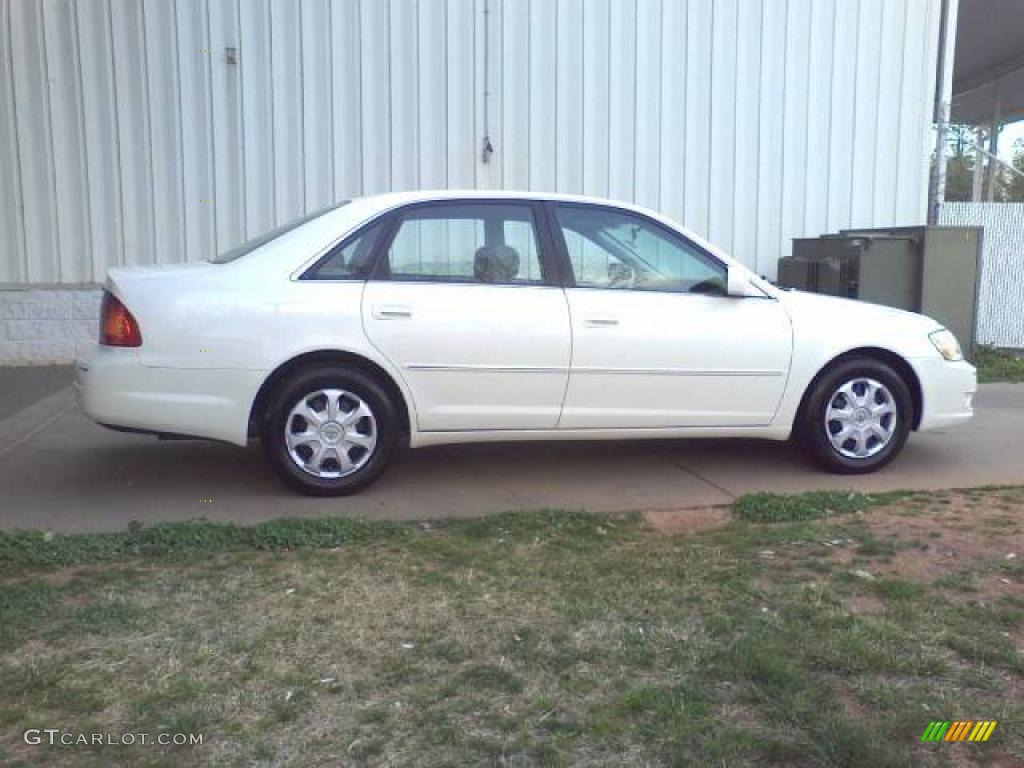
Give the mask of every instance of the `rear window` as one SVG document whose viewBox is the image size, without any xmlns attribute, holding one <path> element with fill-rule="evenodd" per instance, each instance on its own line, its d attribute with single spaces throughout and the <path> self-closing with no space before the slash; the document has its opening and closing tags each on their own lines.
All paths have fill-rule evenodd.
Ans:
<svg viewBox="0 0 1024 768">
<path fill-rule="evenodd" d="M 350 201 L 343 201 L 338 203 L 325 207 L 282 225 L 210 259 L 209 262 L 213 264 L 224 264 L 234 261 L 282 235 L 330 211 L 337 209 L 346 205 Z"/>
</svg>

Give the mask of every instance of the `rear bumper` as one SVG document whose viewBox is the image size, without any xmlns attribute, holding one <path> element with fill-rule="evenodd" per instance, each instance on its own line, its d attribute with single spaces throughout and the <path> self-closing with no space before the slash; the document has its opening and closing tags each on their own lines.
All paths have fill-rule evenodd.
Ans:
<svg viewBox="0 0 1024 768">
<path fill-rule="evenodd" d="M 77 360 L 75 389 L 80 409 L 92 420 L 104 425 L 148 432 L 187 435 L 225 441 L 244 446 L 247 440 L 250 407 L 263 380 L 261 372 L 218 369 L 185 369 L 148 367 L 141 364 L 136 350 L 101 346 L 97 345 Z"/>
<path fill-rule="evenodd" d="M 919 430 L 924 431 L 944 428 L 965 422 L 973 418 L 973 399 L 977 389 L 977 377 L 975 368 L 965 361 L 950 362 L 940 358 L 929 358 L 912 361 L 922 387 L 923 410 Z"/>
</svg>

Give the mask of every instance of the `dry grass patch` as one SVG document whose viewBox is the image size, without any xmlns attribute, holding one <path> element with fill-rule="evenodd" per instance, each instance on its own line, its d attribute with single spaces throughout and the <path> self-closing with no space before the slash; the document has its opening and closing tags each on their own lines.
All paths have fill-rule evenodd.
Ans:
<svg viewBox="0 0 1024 768">
<path fill-rule="evenodd" d="M 902 498 L 857 514 L 858 499 L 759 500 L 772 516 L 796 509 L 801 520 L 770 525 L 723 521 L 718 510 L 681 521 L 669 515 L 603 516 L 551 511 L 404 528 L 315 524 L 308 532 L 299 523 L 248 533 L 191 527 L 180 541 L 173 527 L 116 540 L 29 540 L 30 568 L 13 540 L 0 545 L 0 765 L 174 766 L 751 764 L 896 766 L 1024 759 L 1021 643 L 1024 603 L 1018 591 L 995 591 L 992 578 L 1021 582 L 1019 561 L 1004 559 L 1024 504 L 1012 491 Z M 29 727 L 60 727 L 87 732 L 203 733 L 202 747 L 27 747 L 20 736 Z M 1001 722 L 991 743 L 951 752 L 917 743 L 927 721 L 938 718 L 994 718 Z M 954 547 L 972 599 L 953 599 L 944 574 L 919 558 L 943 558 Z M 814 520 L 814 505 L 824 500 L 832 513 Z"/>
<path fill-rule="evenodd" d="M 643 513 L 643 518 L 646 524 L 659 533 L 666 535 L 688 535 L 704 531 L 720 528 L 728 524 L 732 519 L 731 512 L 726 506 L 672 510 L 650 510 Z"/>
</svg>

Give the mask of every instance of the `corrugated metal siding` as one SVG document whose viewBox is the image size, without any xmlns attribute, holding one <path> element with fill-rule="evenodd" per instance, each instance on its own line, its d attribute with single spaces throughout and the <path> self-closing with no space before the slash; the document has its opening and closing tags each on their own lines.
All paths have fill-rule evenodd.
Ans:
<svg viewBox="0 0 1024 768">
<path fill-rule="evenodd" d="M 765 274 L 774 275 L 776 259 L 789 251 L 791 238 L 851 227 L 920 223 L 924 220 L 939 0 L 270 0 L 0 0 L 0 283 L 73 283 L 101 280 L 108 266 L 201 260 L 289 219 L 345 197 L 394 189 L 474 187 L 572 191 L 637 201 L 684 221 Z M 496 151 L 486 164 L 481 153 L 485 130 Z M 227 48 L 238 49 L 238 64 L 228 63 Z"/>
</svg>

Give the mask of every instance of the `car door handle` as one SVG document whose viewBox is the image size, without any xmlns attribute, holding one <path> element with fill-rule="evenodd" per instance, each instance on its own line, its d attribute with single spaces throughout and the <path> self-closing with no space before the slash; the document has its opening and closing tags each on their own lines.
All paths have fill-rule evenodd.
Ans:
<svg viewBox="0 0 1024 768">
<path fill-rule="evenodd" d="M 617 319 L 608 317 L 596 317 L 592 318 L 584 319 L 584 326 L 595 328 L 609 327 L 613 327 L 619 324 Z"/>
<path fill-rule="evenodd" d="M 410 307 L 401 305 L 391 305 L 387 306 L 375 306 L 372 310 L 372 314 L 375 319 L 387 320 L 390 319 L 406 319 L 412 317 L 412 312 Z"/>
</svg>

